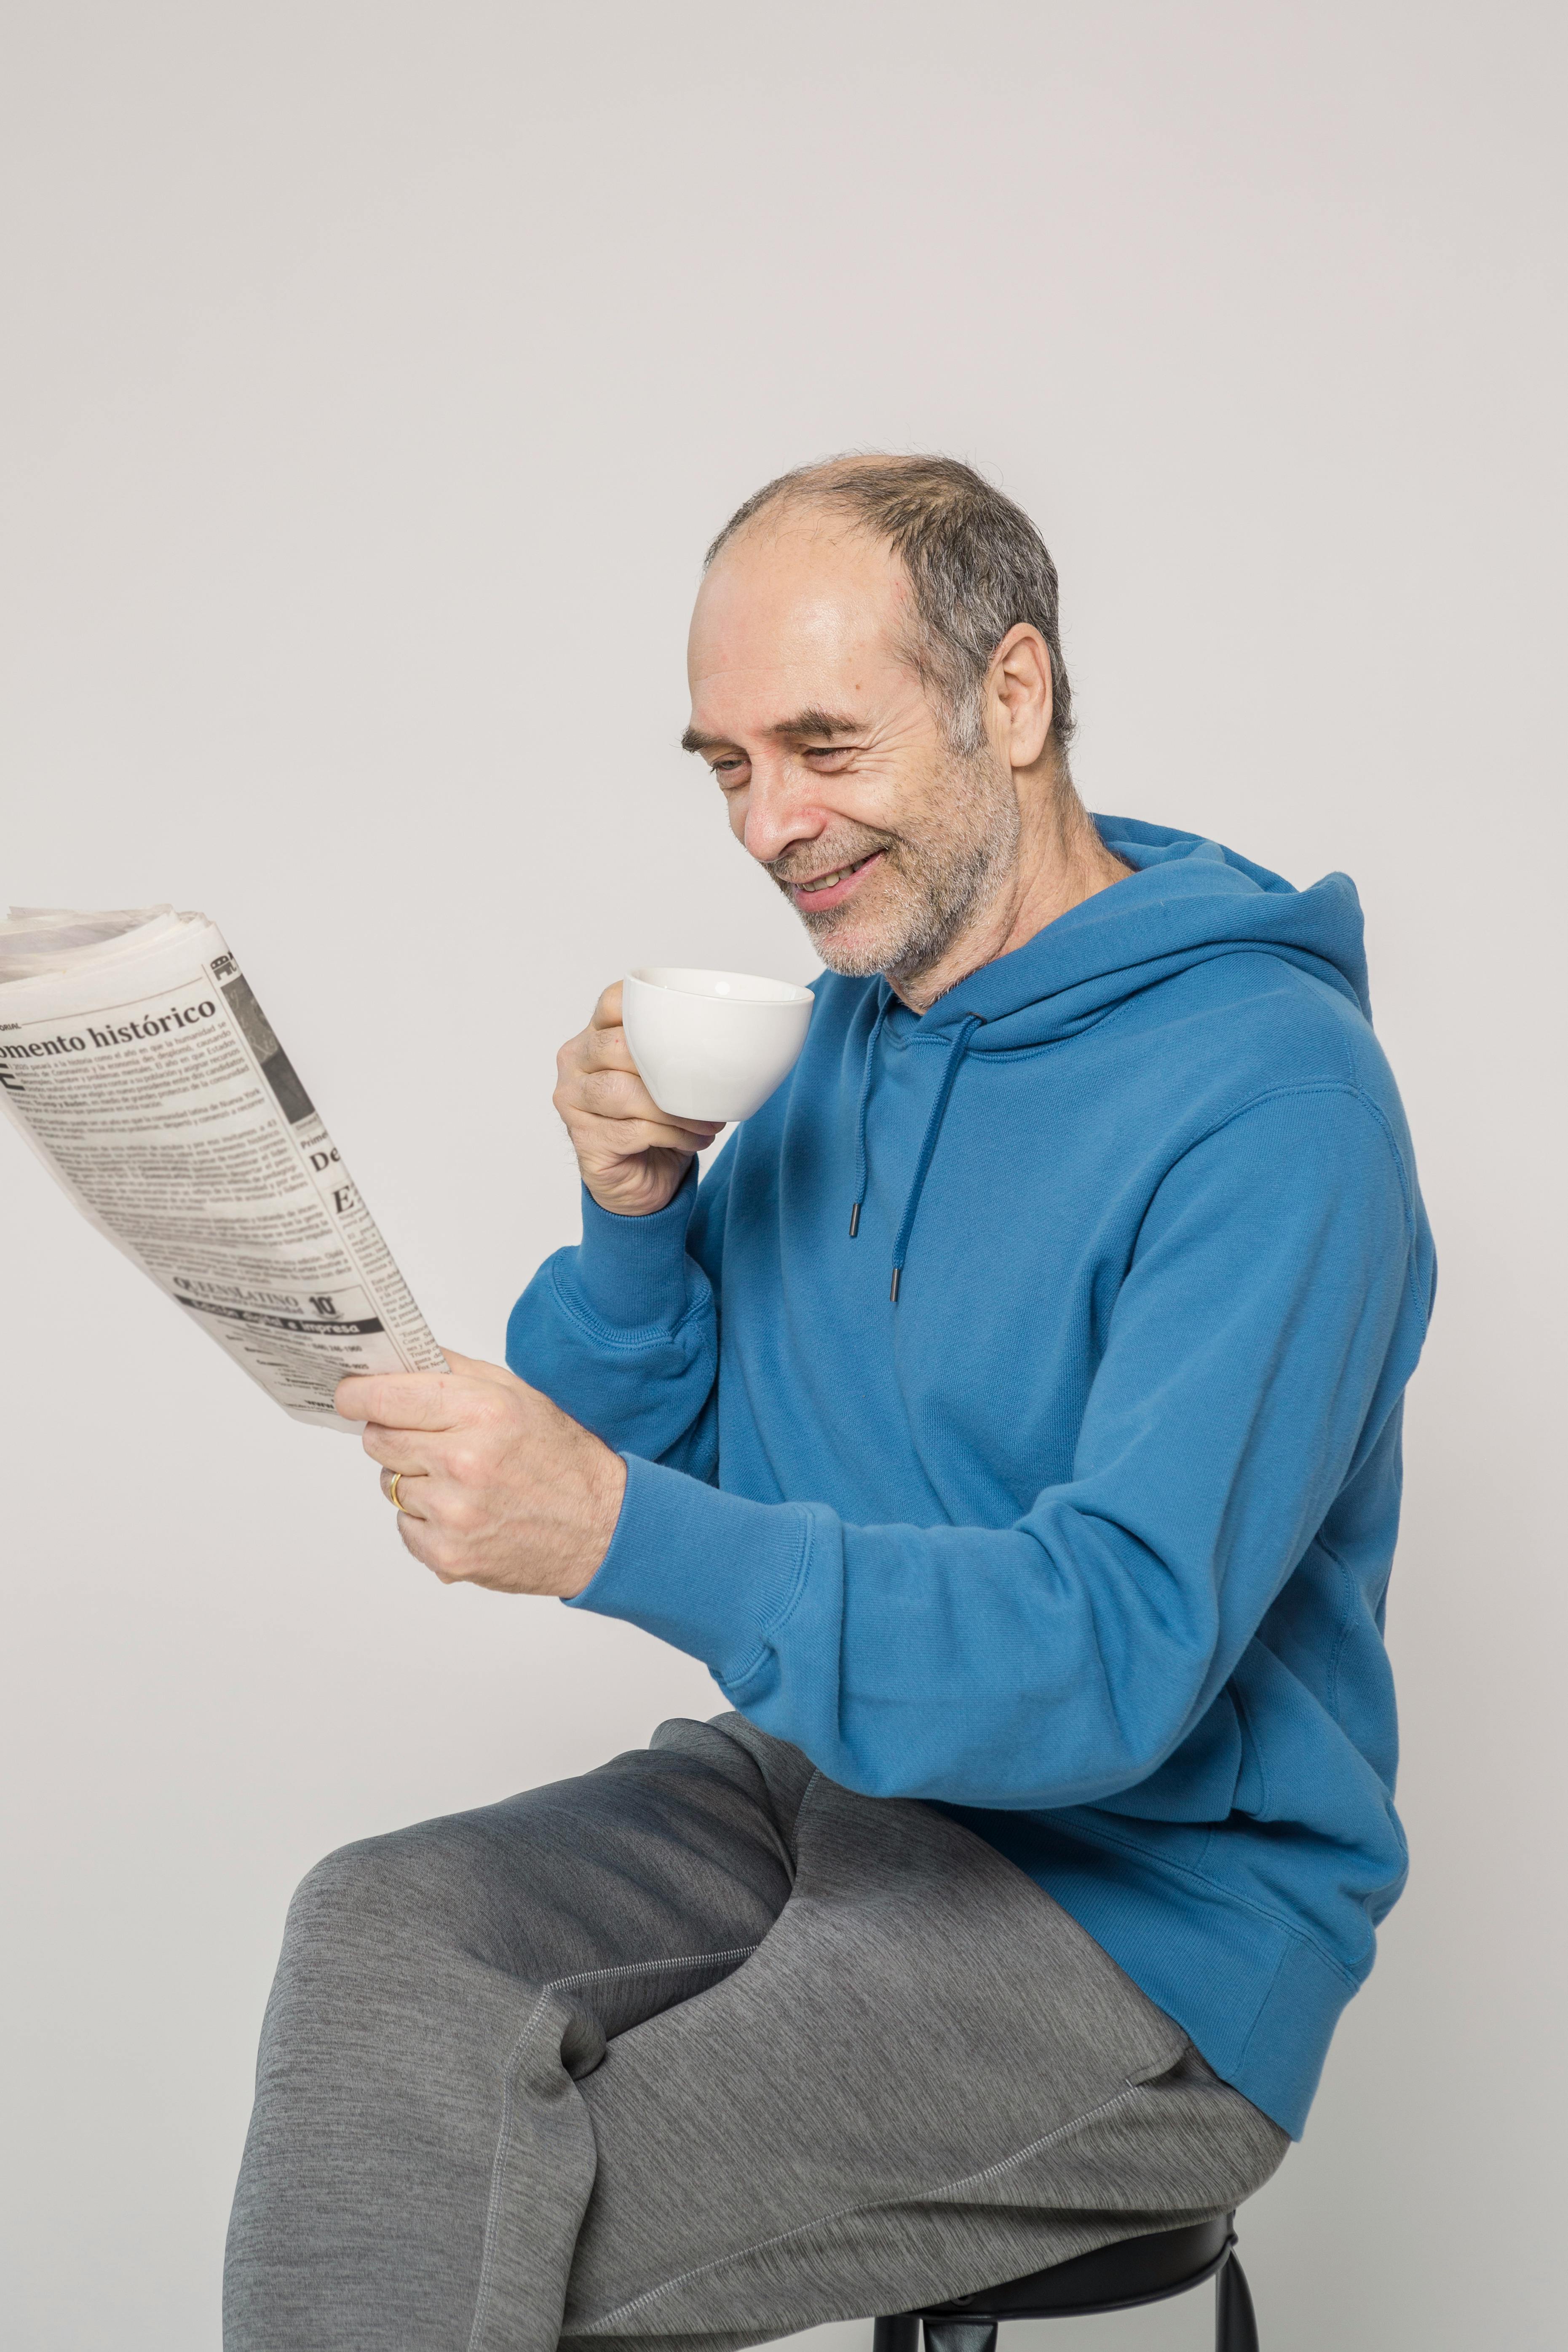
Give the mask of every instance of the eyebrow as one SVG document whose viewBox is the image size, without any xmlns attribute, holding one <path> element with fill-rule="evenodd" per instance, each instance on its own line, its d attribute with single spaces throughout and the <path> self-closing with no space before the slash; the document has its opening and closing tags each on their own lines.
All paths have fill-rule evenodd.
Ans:
<svg viewBox="0 0 1568 2352">
<path fill-rule="evenodd" d="M 763 730 L 769 736 L 776 740 L 799 740 L 812 738 L 830 738 L 858 732 L 865 721 L 814 707 L 802 710 Z M 732 739 L 703 733 L 694 727 L 688 727 L 681 739 L 680 749 L 689 752 L 700 752 L 730 745 Z"/>
</svg>

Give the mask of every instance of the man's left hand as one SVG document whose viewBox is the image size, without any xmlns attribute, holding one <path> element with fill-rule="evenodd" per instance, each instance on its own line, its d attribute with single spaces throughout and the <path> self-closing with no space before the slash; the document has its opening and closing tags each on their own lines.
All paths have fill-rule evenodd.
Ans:
<svg viewBox="0 0 1568 2352">
<path fill-rule="evenodd" d="M 406 1549 L 443 1582 L 470 1581 L 496 1591 L 572 1597 L 585 1588 L 605 1557 L 618 1517 L 626 1474 L 621 1458 L 551 1402 L 504 1368 L 448 1352 L 449 1372 L 346 1377 L 336 1388 L 335 1407 L 344 1419 L 365 1422 L 363 1450 L 382 1466 L 382 1489 L 389 1496 L 397 1473 L 398 1528 Z"/>
</svg>

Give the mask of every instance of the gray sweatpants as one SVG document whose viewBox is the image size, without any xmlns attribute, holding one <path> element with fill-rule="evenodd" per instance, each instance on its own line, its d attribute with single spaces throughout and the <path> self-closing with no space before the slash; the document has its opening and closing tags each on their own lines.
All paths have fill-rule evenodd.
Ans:
<svg viewBox="0 0 1568 2352">
<path fill-rule="evenodd" d="M 798 1752 L 732 1717 L 664 1725 L 651 1745 L 580 1778 L 343 1849 L 310 1874 L 294 1899 L 263 2032 L 256 2100 L 231 2224 L 225 2292 L 227 2352 L 541 2352 L 597 2339 L 721 2352 L 811 2326 L 961 2294 L 1123 2237 L 1226 2210 L 1263 2183 L 1285 2154 L 1286 2135 L 1209 2070 L 1178 2029 L 1050 1898 L 972 1833 L 921 1803 L 863 1798 L 823 1779 Z"/>
</svg>

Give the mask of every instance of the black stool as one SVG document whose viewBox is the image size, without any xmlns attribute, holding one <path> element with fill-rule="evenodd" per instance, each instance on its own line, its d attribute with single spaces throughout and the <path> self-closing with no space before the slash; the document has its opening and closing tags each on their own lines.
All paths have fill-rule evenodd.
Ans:
<svg viewBox="0 0 1568 2352">
<path fill-rule="evenodd" d="M 1038 2273 L 938 2305 L 875 2321 L 874 2352 L 920 2352 L 920 2331 L 923 2323 L 926 2352 L 995 2352 L 998 2326 L 1004 2320 L 1087 2315 L 1165 2300 L 1215 2278 L 1216 2299 L 1216 2352 L 1259 2352 L 1250 2293 L 1237 2258 L 1233 2214 L 1205 2222 L 1116 2242 Z"/>
</svg>

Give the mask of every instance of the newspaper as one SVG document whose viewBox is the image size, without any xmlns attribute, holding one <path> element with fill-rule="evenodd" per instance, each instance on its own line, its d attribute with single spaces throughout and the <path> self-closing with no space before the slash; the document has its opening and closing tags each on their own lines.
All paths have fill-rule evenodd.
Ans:
<svg viewBox="0 0 1568 2352">
<path fill-rule="evenodd" d="M 322 1122 L 220 933 L 205 916 L 162 908 L 100 913 L 14 908 L 0 928 L 0 1103 L 81 1212 L 297 1421 L 344 1431 L 359 1429 L 332 1411 L 333 1386 L 344 1373 L 446 1369 L 445 1361 Z"/>
</svg>

